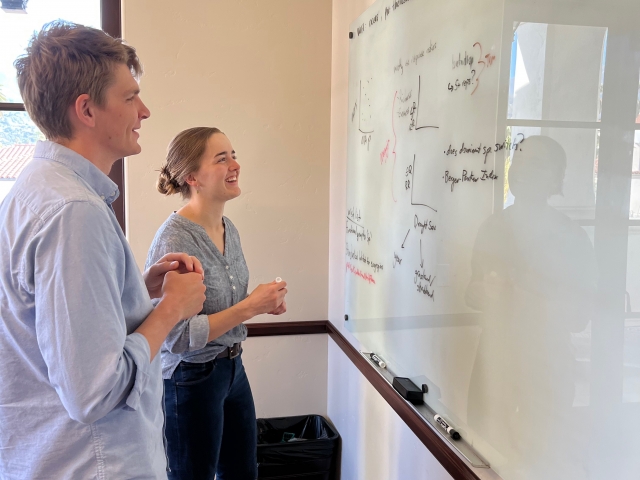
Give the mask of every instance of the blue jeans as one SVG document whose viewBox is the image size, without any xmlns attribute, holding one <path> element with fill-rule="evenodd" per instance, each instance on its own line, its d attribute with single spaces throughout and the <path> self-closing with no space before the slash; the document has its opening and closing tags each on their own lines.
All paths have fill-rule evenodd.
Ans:
<svg viewBox="0 0 640 480">
<path fill-rule="evenodd" d="M 165 380 L 165 403 L 167 451 L 170 471 L 168 475 L 170 480 L 213 480 L 215 474 L 218 480 L 255 480 L 257 476 L 257 433 L 255 407 L 249 383 L 240 356 L 233 359 L 223 358 L 200 364 L 181 362 L 175 370 L 171 379 Z"/>
</svg>

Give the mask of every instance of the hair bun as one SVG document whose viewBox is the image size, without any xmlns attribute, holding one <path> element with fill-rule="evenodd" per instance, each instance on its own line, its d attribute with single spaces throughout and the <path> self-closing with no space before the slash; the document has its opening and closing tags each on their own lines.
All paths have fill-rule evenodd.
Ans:
<svg viewBox="0 0 640 480">
<path fill-rule="evenodd" d="M 157 190 L 162 194 L 167 195 L 171 195 L 180 192 L 180 186 L 178 182 L 171 175 L 166 165 L 160 169 L 159 177 L 157 183 Z"/>
</svg>

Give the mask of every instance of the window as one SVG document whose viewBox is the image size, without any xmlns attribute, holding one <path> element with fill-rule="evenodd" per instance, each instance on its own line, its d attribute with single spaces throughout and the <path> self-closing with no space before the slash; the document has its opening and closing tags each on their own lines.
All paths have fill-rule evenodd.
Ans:
<svg viewBox="0 0 640 480">
<path fill-rule="evenodd" d="M 640 403 L 640 90 L 640 74 L 633 58 L 635 51 L 621 49 L 619 40 L 638 37 L 618 27 L 611 30 L 601 26 L 563 25 L 517 22 L 514 26 L 511 60 L 510 83 L 506 126 L 510 136 L 546 135 L 558 141 L 566 151 L 567 159 L 562 196 L 550 197 L 549 205 L 583 227 L 592 242 L 598 263 L 598 300 L 601 305 L 597 320 L 582 331 L 571 333 L 576 365 L 574 407 L 588 406 L 603 391 L 611 392 L 607 401 L 623 403 Z M 514 198 L 506 179 L 503 207 L 513 204 Z M 507 157 L 505 163 L 508 169 L 511 160 Z"/>
<path fill-rule="evenodd" d="M 553 196 L 550 200 L 550 205 L 585 226 L 594 224 L 595 215 L 600 131 L 602 124 L 602 99 L 608 32 L 606 27 L 517 22 L 514 27 L 511 57 L 510 82 L 507 118 L 507 136 L 516 140 L 535 135 L 548 136 L 560 143 L 567 156 L 567 161 L 562 196 Z M 505 176 L 505 188 L 504 207 L 512 204 L 514 199 Z M 510 167 L 510 156 L 507 152 L 506 168 Z"/>
<path fill-rule="evenodd" d="M 44 24 L 57 19 L 61 19 L 102 29 L 111 35 L 118 37 L 121 33 L 119 0 L 60 0 L 53 2 L 49 0 L 23 0 L 23 2 L 2 2 L 3 7 L 0 11 L 0 96 L 0 201 L 4 198 L 24 167 L 32 157 L 36 141 L 45 138 L 26 113 L 18 88 L 13 63 L 16 58 L 23 53 L 33 32 L 39 30 Z M 124 231 L 124 202 L 123 163 L 121 159 L 114 165 L 110 177 L 118 184 L 121 194 L 113 206 L 120 224 Z"/>
</svg>

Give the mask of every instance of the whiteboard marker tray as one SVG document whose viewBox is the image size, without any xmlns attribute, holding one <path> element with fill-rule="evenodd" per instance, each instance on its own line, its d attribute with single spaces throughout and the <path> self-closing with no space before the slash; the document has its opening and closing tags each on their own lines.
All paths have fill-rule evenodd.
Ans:
<svg viewBox="0 0 640 480">
<path fill-rule="evenodd" d="M 437 413 L 425 403 L 421 405 L 415 405 L 411 403 L 403 398 L 403 399 L 410 408 L 420 415 L 425 423 L 456 451 L 467 460 L 470 465 L 476 468 L 490 468 L 489 462 L 483 459 L 466 441 L 464 437 L 459 440 L 453 440 L 435 421 L 434 416 Z M 386 382 L 393 388 L 392 384 L 394 376 L 388 369 L 382 369 L 369 357 L 369 353 L 360 351 L 360 353 Z"/>
</svg>

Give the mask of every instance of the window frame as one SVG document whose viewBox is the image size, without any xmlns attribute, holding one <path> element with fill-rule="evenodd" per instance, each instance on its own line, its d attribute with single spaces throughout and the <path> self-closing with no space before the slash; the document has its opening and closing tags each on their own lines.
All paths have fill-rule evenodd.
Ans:
<svg viewBox="0 0 640 480">
<path fill-rule="evenodd" d="M 100 4 L 101 14 L 101 26 L 103 31 L 116 38 L 121 38 L 122 34 L 121 23 L 121 4 L 120 0 L 101 0 Z M 124 159 L 120 159 L 114 163 L 109 176 L 117 185 L 121 195 L 112 204 L 117 220 L 126 235 L 125 212 L 125 206 Z M 12 102 L 10 103 L 0 103 L 0 111 L 18 112 L 25 111 L 24 103 Z"/>
</svg>

